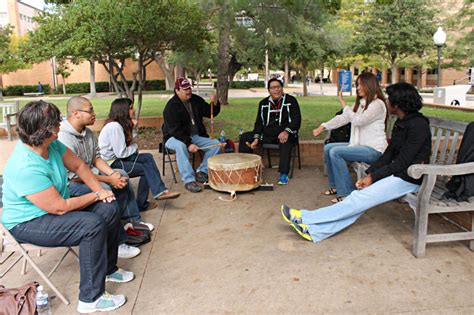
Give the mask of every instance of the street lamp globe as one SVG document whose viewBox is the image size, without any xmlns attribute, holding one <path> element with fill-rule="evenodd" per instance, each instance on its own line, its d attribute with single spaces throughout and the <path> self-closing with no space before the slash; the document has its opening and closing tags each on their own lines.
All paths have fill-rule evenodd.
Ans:
<svg viewBox="0 0 474 315">
<path fill-rule="evenodd" d="M 442 27 L 438 27 L 438 28 L 434 35 L 433 36 L 433 40 L 436 46 L 441 46 L 445 44 L 447 35 L 446 34 L 443 30 Z"/>
</svg>

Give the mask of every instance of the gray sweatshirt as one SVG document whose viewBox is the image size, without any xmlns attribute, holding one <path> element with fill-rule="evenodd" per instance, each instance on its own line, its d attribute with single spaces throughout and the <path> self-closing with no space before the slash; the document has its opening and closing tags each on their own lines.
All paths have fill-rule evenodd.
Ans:
<svg viewBox="0 0 474 315">
<path fill-rule="evenodd" d="M 97 138 L 89 128 L 85 128 L 82 132 L 78 132 L 67 120 L 62 120 L 60 127 L 60 131 L 58 135 L 58 140 L 65 145 L 74 153 L 88 165 L 93 169 L 93 172 L 97 174 L 97 170 L 93 166 L 95 161 L 97 157 L 100 157 L 99 152 L 99 148 Z M 76 174 L 68 171 L 68 178 L 71 179 L 78 178 Z"/>
<path fill-rule="evenodd" d="M 117 122 L 110 122 L 105 125 L 101 131 L 99 136 L 99 140 L 100 154 L 102 158 L 110 164 L 114 161 L 119 158 L 126 158 L 133 154 L 138 150 L 138 145 L 135 143 L 131 143 L 128 147 L 126 144 L 124 131 L 121 125 Z M 133 132 L 134 137 L 137 135 Z"/>
</svg>

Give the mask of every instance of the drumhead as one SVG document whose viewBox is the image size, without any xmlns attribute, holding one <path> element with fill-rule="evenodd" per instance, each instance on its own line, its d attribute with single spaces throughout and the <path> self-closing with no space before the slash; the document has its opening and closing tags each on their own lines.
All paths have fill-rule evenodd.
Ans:
<svg viewBox="0 0 474 315">
<path fill-rule="evenodd" d="M 232 170 L 250 168 L 255 167 L 262 164 L 262 160 L 261 156 L 255 154 L 239 153 L 230 153 L 226 154 L 221 154 L 213 156 L 208 159 L 208 168 L 214 170 L 218 171 L 225 170 Z"/>
</svg>

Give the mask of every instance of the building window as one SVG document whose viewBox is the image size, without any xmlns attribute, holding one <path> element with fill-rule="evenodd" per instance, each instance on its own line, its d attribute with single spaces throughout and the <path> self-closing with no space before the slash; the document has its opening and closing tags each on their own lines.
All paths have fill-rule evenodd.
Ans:
<svg viewBox="0 0 474 315">
<path fill-rule="evenodd" d="M 430 75 L 435 75 L 437 74 L 437 70 L 436 68 L 434 69 L 427 69 L 427 74 Z"/>
</svg>

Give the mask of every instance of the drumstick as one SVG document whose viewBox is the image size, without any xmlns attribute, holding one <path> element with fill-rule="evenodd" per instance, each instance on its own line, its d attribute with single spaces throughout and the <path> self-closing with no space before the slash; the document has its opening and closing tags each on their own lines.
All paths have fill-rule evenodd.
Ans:
<svg viewBox="0 0 474 315">
<path fill-rule="evenodd" d="M 203 147 L 198 148 L 198 150 L 203 150 L 212 148 L 220 146 L 224 146 L 227 144 L 225 143 L 217 143 L 219 144 L 215 144 Z"/>
<path fill-rule="evenodd" d="M 210 117 L 210 130 L 212 137 L 214 134 L 214 117 L 213 112 L 214 102 L 211 102 L 210 104 L 211 108 Z"/>
<path fill-rule="evenodd" d="M 251 148 L 251 143 L 247 142 L 245 142 L 248 147 Z"/>
</svg>

